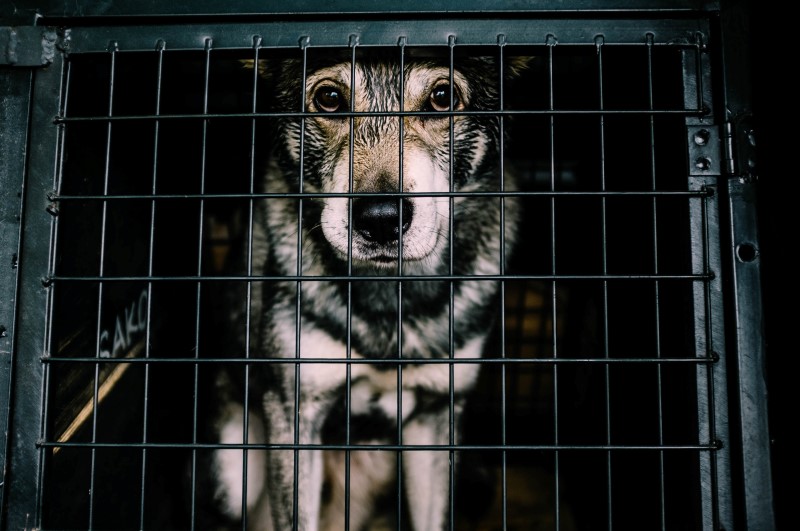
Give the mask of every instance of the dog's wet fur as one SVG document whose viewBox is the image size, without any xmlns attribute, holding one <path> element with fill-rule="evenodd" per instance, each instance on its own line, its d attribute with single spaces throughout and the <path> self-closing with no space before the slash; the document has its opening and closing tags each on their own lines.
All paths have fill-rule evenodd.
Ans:
<svg viewBox="0 0 800 531">
<path fill-rule="evenodd" d="M 216 449 L 207 461 L 210 503 L 223 519 L 240 529 L 245 510 L 248 529 L 283 531 L 291 529 L 322 530 L 396 529 L 397 502 L 391 497 L 399 483 L 404 497 L 403 528 L 425 531 L 446 529 L 450 518 L 450 451 L 411 450 L 398 453 L 386 450 L 293 450 L 286 445 L 450 445 L 459 443 L 460 414 L 479 374 L 479 364 L 422 361 L 480 358 L 497 309 L 497 280 L 451 280 L 460 275 L 499 275 L 517 240 L 518 208 L 513 197 L 452 195 L 515 190 L 514 174 L 500 162 L 503 125 L 499 115 L 468 112 L 500 110 L 500 77 L 512 78 L 525 61 L 509 61 L 501 71 L 495 57 L 464 57 L 451 66 L 448 57 L 406 55 L 401 68 L 399 53 L 359 52 L 355 62 L 323 53 L 317 60 L 269 59 L 245 65 L 255 69 L 271 110 L 296 113 L 271 119 L 270 157 L 257 192 L 318 194 L 306 198 L 273 196 L 253 200 L 253 230 L 243 238 L 242 272 L 253 276 L 300 277 L 304 280 L 241 282 L 226 291 L 226 302 L 216 309 L 230 315 L 231 337 L 221 344 L 236 357 L 321 360 L 317 363 L 254 363 L 248 369 L 234 363 L 216 380 L 212 429 L 216 442 L 237 445 L 247 443 L 285 446 L 274 450 Z M 421 361 L 392 364 L 396 358 Z"/>
</svg>

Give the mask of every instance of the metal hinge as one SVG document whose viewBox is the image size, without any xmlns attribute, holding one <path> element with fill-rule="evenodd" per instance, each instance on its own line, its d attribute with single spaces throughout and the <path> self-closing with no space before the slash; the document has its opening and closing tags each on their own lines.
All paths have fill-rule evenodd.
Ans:
<svg viewBox="0 0 800 531">
<path fill-rule="evenodd" d="M 755 147 L 756 139 L 750 115 L 743 115 L 735 120 L 727 122 L 720 126 L 714 125 L 693 125 L 687 127 L 689 162 L 689 174 L 693 176 L 737 176 L 743 178 L 754 178 L 757 172 Z"/>
<path fill-rule="evenodd" d="M 12 27 L 3 25 L 0 29 L 0 65 L 7 65 L 25 67 L 37 67 L 49 65 L 54 59 L 56 51 L 57 33 L 53 28 L 44 27 L 26 26 Z"/>
<path fill-rule="evenodd" d="M 737 175 L 743 178 L 755 178 L 757 174 L 756 143 L 756 133 L 753 126 L 752 116 L 748 113 L 736 117 L 734 121 L 726 123 L 726 134 L 729 130 L 730 140 L 725 144 L 729 144 L 728 150 L 730 153 L 731 165 L 731 175 Z"/>
</svg>

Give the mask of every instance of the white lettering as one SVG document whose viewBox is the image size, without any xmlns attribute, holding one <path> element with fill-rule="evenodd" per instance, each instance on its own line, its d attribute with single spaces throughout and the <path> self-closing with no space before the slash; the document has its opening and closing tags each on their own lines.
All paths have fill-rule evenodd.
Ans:
<svg viewBox="0 0 800 531">
<path fill-rule="evenodd" d="M 116 324 L 114 336 L 113 348 L 112 352 L 116 355 L 118 352 L 123 351 L 127 348 L 127 344 L 126 339 L 124 335 L 122 325 L 119 316 L 116 319 Z"/>
<path fill-rule="evenodd" d="M 136 316 L 136 301 L 132 301 L 130 309 L 130 313 L 126 307 L 125 310 L 125 324 L 126 340 L 128 344 L 132 344 L 131 343 L 132 334 L 134 337 L 139 330 L 137 323 L 133 320 Z"/>
<path fill-rule="evenodd" d="M 139 296 L 138 303 L 138 309 L 137 313 L 138 321 L 138 330 L 143 331 L 146 329 L 148 313 L 148 293 L 147 289 L 143 289 Z"/>
<path fill-rule="evenodd" d="M 100 350 L 100 357 L 105 358 L 122 356 L 135 342 L 138 336 L 146 329 L 148 321 L 148 289 L 143 289 L 137 297 L 131 301 L 129 306 L 124 307 L 122 312 L 116 315 L 113 345 L 109 350 L 110 331 L 106 330 L 101 331 L 99 344 Z"/>
<path fill-rule="evenodd" d="M 102 358 L 107 358 L 111 357 L 111 351 L 103 347 L 107 347 L 109 336 L 109 332 L 106 330 L 102 330 L 100 337 L 100 351 L 99 356 Z"/>
</svg>

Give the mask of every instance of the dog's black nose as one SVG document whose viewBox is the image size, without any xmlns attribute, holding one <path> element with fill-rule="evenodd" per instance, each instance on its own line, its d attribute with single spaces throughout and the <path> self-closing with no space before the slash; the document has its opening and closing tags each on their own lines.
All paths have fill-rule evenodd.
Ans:
<svg viewBox="0 0 800 531">
<path fill-rule="evenodd" d="M 353 222 L 355 230 L 367 240 L 380 244 L 386 244 L 397 241 L 400 236 L 400 232 L 405 233 L 410 226 L 413 214 L 413 208 L 411 202 L 406 199 L 380 198 L 358 198 L 353 201 Z M 400 217 L 402 207 L 402 228 Z"/>
</svg>

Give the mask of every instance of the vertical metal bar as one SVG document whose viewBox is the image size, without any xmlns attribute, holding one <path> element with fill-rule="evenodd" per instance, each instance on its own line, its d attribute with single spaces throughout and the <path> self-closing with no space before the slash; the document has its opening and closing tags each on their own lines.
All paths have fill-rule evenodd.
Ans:
<svg viewBox="0 0 800 531">
<path fill-rule="evenodd" d="M 754 35 L 759 27 L 752 15 L 759 12 L 755 2 L 727 2 L 722 4 L 720 12 L 720 43 L 724 59 L 724 105 L 727 121 L 733 125 L 737 141 L 734 168 L 735 175 L 727 182 L 731 246 L 725 258 L 731 265 L 733 326 L 738 377 L 739 429 L 741 436 L 744 523 L 747 529 L 774 530 L 776 525 L 773 503 L 773 485 L 767 405 L 767 392 L 765 368 L 766 354 L 764 332 L 757 210 L 758 168 L 751 164 L 751 156 L 755 154 L 755 142 L 750 123 L 755 87 L 753 74 L 762 71 L 752 63 L 762 57 L 752 52 L 755 37 L 749 41 L 741 37 Z M 790 477 L 776 469 L 776 475 Z M 773 126 L 768 118 L 762 125 Z M 780 412 L 786 408 L 778 405 Z"/>
<path fill-rule="evenodd" d="M 498 52 L 499 109 L 501 113 L 498 118 L 500 127 L 499 142 L 499 163 L 500 191 L 505 192 L 505 117 L 502 113 L 505 109 L 505 62 L 505 54 L 506 36 L 502 34 L 497 36 Z M 507 452 L 505 448 L 507 444 L 507 434 L 506 425 L 507 421 L 506 384 L 507 367 L 502 363 L 501 368 L 501 444 L 503 448 L 501 456 L 502 530 L 507 529 Z M 500 241 L 499 272 L 501 276 L 505 275 L 506 266 L 505 215 L 505 198 L 500 196 Z M 506 358 L 505 310 L 506 294 L 506 286 L 505 281 L 500 281 L 500 356 L 502 360 Z M 524 318 L 523 314 L 519 314 L 521 322 Z"/>
<path fill-rule="evenodd" d="M 164 40 L 159 40 L 155 50 L 158 55 L 157 70 L 155 115 L 160 116 L 163 64 L 163 54 L 165 46 Z M 153 273 L 156 209 L 156 198 L 150 201 L 150 230 L 148 248 L 148 277 L 152 277 Z M 152 310 L 152 281 L 147 281 L 147 288 L 146 326 L 145 333 L 145 358 L 150 358 Z M 148 416 L 150 364 L 145 364 L 143 412 L 143 432 L 142 443 L 148 443 Z M 154 124 L 153 161 L 151 185 L 151 193 L 155 196 L 157 191 L 158 153 L 160 121 L 155 119 Z M 140 529 L 144 529 L 146 472 L 147 458 L 147 448 L 143 448 L 142 453 L 140 505 Z M 194 493 L 194 485 L 192 484 L 192 497 Z"/>
<path fill-rule="evenodd" d="M 301 346 L 302 320 L 302 282 L 296 282 L 295 320 L 295 356 L 298 360 L 302 357 Z M 294 434 L 294 443 L 299 444 L 300 375 L 301 375 L 300 364 L 295 364 L 295 381 L 294 398 L 295 402 Z M 298 475 L 299 457 L 299 451 L 295 449 L 293 455 L 294 472 L 293 477 L 293 525 L 296 530 L 298 519 L 299 479 Z M 297 41 L 302 50 L 303 72 L 300 109 L 303 113 L 306 109 L 306 80 L 308 63 L 307 50 L 309 40 L 306 36 Z M 297 255 L 296 272 L 297 276 L 302 276 L 302 208 L 303 202 L 300 198 L 298 202 L 297 227 Z M 301 117 L 301 124 L 299 152 L 300 161 L 299 166 L 300 177 L 299 192 L 303 191 L 304 180 L 305 126 L 306 122 L 304 117 Z"/>
<path fill-rule="evenodd" d="M 59 219 L 58 215 L 59 209 L 57 204 L 53 204 L 47 209 L 55 216 L 50 228 L 50 239 L 51 243 L 48 261 L 49 265 L 48 276 L 55 275 L 58 252 Z M 41 401 L 42 421 L 41 440 L 48 440 L 50 424 L 48 420 L 49 411 L 50 369 L 49 365 L 45 365 Z M 59 136 L 56 172 L 55 170 L 53 190 L 60 194 L 63 179 L 65 144 L 67 129 L 63 123 L 58 126 Z M 53 353 L 53 335 L 54 303 L 57 292 L 57 286 L 52 284 L 47 307 L 47 325 L 45 331 L 45 352 Z M 71 75 L 72 70 L 71 63 L 67 61 L 64 75 L 62 103 L 60 116 L 67 116 L 70 99 Z M 39 492 L 44 494 L 46 490 L 48 459 L 42 458 Z M 51 456 L 58 450 L 53 449 Z M 39 510 L 41 515 L 42 509 L 40 505 Z"/>
<path fill-rule="evenodd" d="M 192 485 L 194 485 L 197 471 L 197 450 L 199 421 L 198 416 L 199 372 L 199 364 L 195 363 L 193 369 L 193 392 L 192 427 Z M 206 38 L 204 44 L 204 77 L 202 114 L 206 115 L 208 111 L 208 101 L 210 66 L 210 60 L 213 43 L 212 38 Z M 200 357 L 201 301 L 201 282 L 197 280 L 195 299 L 195 336 L 194 355 L 196 359 Z M 204 213 L 205 201 L 201 198 L 199 202 L 198 223 L 197 263 L 196 272 L 198 277 L 202 275 L 202 256 L 204 229 Z M 200 168 L 200 195 L 205 194 L 205 188 L 207 157 L 206 145 L 208 132 L 208 119 L 202 119 L 202 142 Z"/>
<path fill-rule="evenodd" d="M 295 348 L 297 358 L 302 357 L 301 346 L 302 320 L 302 281 L 298 281 L 296 287 L 296 297 Z M 302 249 L 303 245 L 303 201 L 301 197 L 298 201 L 297 226 L 297 255 L 296 274 L 301 277 L 303 269 L 302 263 L 303 257 Z M 302 37 L 298 43 L 302 52 L 302 67 L 303 76 L 301 92 L 301 112 L 306 112 L 306 85 L 308 62 L 308 49 L 309 41 L 308 37 Z M 305 117 L 301 117 L 299 156 L 299 187 L 298 192 L 302 193 L 304 189 L 304 179 L 305 167 L 304 163 L 305 149 L 305 133 L 306 121 Z M 295 372 L 296 392 L 296 410 L 299 410 L 300 365 L 298 365 Z M 295 452 L 295 477 L 297 474 L 298 458 Z M 295 425 L 296 435 L 299 427 Z M 297 509 L 295 505 L 295 516 Z"/>
<path fill-rule="evenodd" d="M 248 208 L 246 274 L 248 278 L 252 277 L 254 200 L 255 184 L 256 118 L 251 118 L 249 166 Z M 242 425 L 243 430 L 242 443 L 246 445 L 249 443 L 250 383 L 250 364 L 244 364 L 244 384 L 242 405 L 243 409 Z M 254 116 L 257 111 L 258 82 L 260 71 L 259 51 L 262 38 L 256 34 L 252 42 L 253 50 L 252 89 L 251 112 Z M 247 509 L 248 489 L 248 466 L 249 450 L 245 447 L 242 451 L 242 472 L 241 529 L 246 530 L 248 526 L 248 513 Z M 246 306 L 244 340 L 245 358 L 250 358 L 251 342 L 251 317 L 250 308 L 253 286 L 249 279 L 245 284 L 245 302 Z"/>
<path fill-rule="evenodd" d="M 407 43 L 407 37 L 403 36 L 398 39 L 398 44 L 400 56 L 399 73 L 399 109 L 400 113 L 398 123 L 398 135 L 399 139 L 398 146 L 398 192 L 404 192 L 404 175 L 403 171 L 404 153 L 404 126 L 405 118 L 403 115 L 405 103 L 404 99 L 405 81 L 405 47 Z M 405 199 L 399 199 L 398 212 L 398 260 L 397 275 L 401 277 L 403 269 L 403 212 L 402 203 Z M 401 298 L 402 294 L 402 282 L 398 281 L 398 313 L 402 310 Z M 401 328 L 398 328 L 398 345 L 401 337 Z M 402 324 L 402 318 L 398 316 L 398 324 Z M 398 413 L 398 419 L 402 418 L 402 415 Z M 398 373 L 399 373 L 401 365 L 398 365 Z M 402 355 L 402 348 L 398 350 Z"/>
<path fill-rule="evenodd" d="M 348 448 L 345 453 L 345 502 L 348 509 L 346 516 L 345 529 L 349 530 L 349 514 L 351 479 L 351 468 L 350 464 L 351 454 L 349 447 L 351 443 L 351 403 L 352 369 L 351 364 L 347 361 L 346 366 L 346 444 Z M 356 57 L 359 43 L 357 35 L 350 35 L 348 45 L 351 49 L 350 78 L 350 111 L 355 112 L 356 92 Z M 352 355 L 352 281 L 348 280 L 347 285 L 346 358 L 351 361 Z M 351 115 L 349 123 L 349 145 L 348 192 L 354 193 L 354 151 L 355 117 Z M 347 276 L 352 277 L 353 197 L 348 197 L 348 243 Z M 401 474 L 397 474 L 399 479 Z"/>
<path fill-rule="evenodd" d="M 690 233 L 692 252 L 692 269 L 694 273 L 714 275 L 712 279 L 704 283 L 694 283 L 693 290 L 695 357 L 707 359 L 710 363 L 698 366 L 697 383 L 698 438 L 701 444 L 708 444 L 716 450 L 699 453 L 699 460 L 701 525 L 703 530 L 734 529 L 729 442 L 726 352 L 724 330 L 724 317 L 722 273 L 720 253 L 720 224 L 718 202 L 718 193 L 710 197 L 690 201 Z M 684 84 L 684 104 L 686 108 L 712 108 L 710 62 L 703 60 L 705 52 L 702 36 L 698 35 L 698 45 L 682 52 Z M 699 171 L 693 160 L 688 160 L 688 190 L 706 190 L 716 193 L 719 176 Z M 686 117 L 687 126 L 696 125 L 713 126 L 713 116 Z M 717 161 L 723 158 L 718 146 L 708 146 L 717 152 L 709 152 Z"/>
<path fill-rule="evenodd" d="M 718 243 L 720 227 L 717 193 L 699 204 L 693 201 L 690 207 L 690 216 L 692 220 L 692 270 L 714 275 L 714 279 L 694 287 L 695 337 L 696 357 L 706 358 L 713 363 L 698 367 L 698 423 L 700 443 L 716 447 L 716 451 L 700 453 L 701 515 L 704 530 L 729 529 L 722 522 L 733 522 L 733 508 L 731 496 L 729 450 L 724 444 L 728 439 L 727 412 L 728 408 L 726 368 L 723 333 L 720 263 Z M 716 192 L 717 178 L 690 177 L 690 189 Z"/>
<path fill-rule="evenodd" d="M 404 159 L 404 129 L 405 117 L 403 113 L 405 109 L 405 48 L 407 41 L 405 36 L 398 38 L 398 45 L 400 49 L 399 82 L 399 108 L 400 112 L 399 123 L 399 154 L 399 191 L 404 192 L 404 175 L 403 171 Z M 403 392 L 403 364 L 397 365 L 397 445 L 402 448 L 403 440 L 402 431 L 403 415 L 402 400 Z M 398 317 L 397 322 L 397 359 L 403 359 L 403 333 L 402 326 L 403 316 L 402 309 L 403 283 L 401 279 L 397 284 L 397 295 L 398 299 L 397 308 Z M 399 207 L 398 246 L 398 276 L 402 276 L 403 272 L 403 211 L 401 198 Z M 398 459 L 398 477 L 402 474 L 402 461 Z M 400 513 L 398 509 L 398 529 L 400 525 Z M 398 451 L 398 456 L 402 455 Z"/>
<path fill-rule="evenodd" d="M 603 350 L 605 359 L 609 359 L 609 306 L 608 281 L 603 280 Z M 603 74 L 603 48 L 604 40 L 602 36 L 596 36 L 595 42 L 597 57 L 599 110 L 604 111 Z M 604 276 L 608 274 L 607 263 L 607 202 L 604 195 L 601 199 L 601 229 L 602 251 L 602 272 Z M 611 384 L 609 363 L 604 365 L 605 381 L 606 445 L 611 445 L 611 419 L 610 388 Z M 607 505 L 608 513 L 607 524 L 609 530 L 613 529 L 613 509 L 612 502 L 613 498 L 612 483 L 612 452 L 606 452 L 607 484 Z M 605 119 L 604 114 L 600 113 L 599 118 L 601 191 L 606 191 L 605 147 Z"/>
<path fill-rule="evenodd" d="M 297 255 L 296 274 L 302 277 L 303 267 L 303 201 L 301 197 L 298 201 L 297 226 Z M 296 357 L 302 357 L 301 348 L 302 318 L 302 281 L 298 281 L 296 288 Z M 309 38 L 305 36 L 298 41 L 302 52 L 302 67 L 303 77 L 301 91 L 301 112 L 306 112 L 306 84 L 308 64 L 308 52 Z M 299 164 L 299 175 L 298 192 L 303 194 L 305 167 L 304 163 L 305 151 L 305 138 L 306 118 L 301 116 L 300 127 Z M 299 394 L 299 369 L 296 374 L 297 391 Z M 349 513 L 345 517 L 345 521 L 349 517 Z M 349 492 L 345 495 L 349 496 Z"/>
<path fill-rule="evenodd" d="M 3 521 L 4 529 L 30 529 L 40 527 L 42 517 L 43 451 L 36 446 L 43 434 L 44 390 L 44 370 L 42 358 L 50 355 L 47 330 L 52 294 L 50 251 L 55 222 L 52 215 L 47 213 L 48 201 L 47 197 L 54 189 L 59 163 L 60 128 L 53 126 L 53 117 L 60 114 L 65 68 L 63 56 L 57 53 L 50 67 L 37 71 L 33 84 L 38 104 L 31 106 L 28 166 L 24 177 L 22 223 L 20 266 L 18 281 L 18 311 L 16 315 L 13 367 L 14 385 L 11 390 L 11 401 L 15 408 L 9 414 L 10 437 L 7 456 L 8 466 L 4 476 L 5 515 Z M 17 72 L 10 72 L 12 78 Z"/>
<path fill-rule="evenodd" d="M 760 283 L 761 279 L 756 201 L 756 184 L 751 178 L 735 177 L 727 180 L 729 205 L 731 246 L 729 250 L 732 270 L 734 324 L 738 374 L 738 399 L 739 405 L 744 496 L 745 529 L 775 530 L 775 523 L 773 507 L 769 428 L 767 414 L 767 393 L 765 367 L 765 346 L 761 326 L 763 315 Z"/>
<path fill-rule="evenodd" d="M 555 35 L 549 34 L 546 39 L 548 50 L 548 110 L 555 111 L 554 60 L 554 51 L 557 41 Z M 549 119 L 549 126 L 550 191 L 554 192 L 556 188 L 555 133 L 555 114 L 551 113 Z M 556 248 L 556 205 L 555 194 L 550 197 L 550 206 L 551 274 L 555 277 L 557 273 Z M 553 358 L 557 360 L 558 354 L 557 333 L 557 283 L 554 277 L 551 286 L 551 307 L 552 337 Z M 555 449 L 554 454 L 554 471 L 555 481 L 554 490 L 556 531 L 560 530 L 560 453 Z M 559 445 L 559 420 L 558 381 L 558 364 L 554 363 L 552 368 L 553 378 L 554 445 Z"/>
<path fill-rule="evenodd" d="M 657 197 L 653 196 L 651 203 L 652 237 L 653 275 L 659 275 L 658 232 L 658 210 Z M 653 45 L 654 37 L 653 33 L 646 33 L 648 97 L 648 110 L 654 110 L 653 81 Z M 656 169 L 655 115 L 649 115 L 650 159 L 651 190 L 655 192 L 658 188 L 656 178 L 657 174 Z M 661 327 L 660 308 L 660 282 L 654 281 L 655 338 L 656 358 L 662 358 L 660 331 Z M 655 365 L 657 373 L 658 442 L 660 446 L 664 444 L 663 429 L 663 402 L 662 379 L 662 367 L 659 363 Z M 666 529 L 665 496 L 665 475 L 664 452 L 659 450 L 659 473 L 660 517 L 662 530 Z"/>
<path fill-rule="evenodd" d="M 449 363 L 449 443 L 451 447 L 455 444 L 455 422 L 454 363 Z M 455 285 L 452 279 L 449 283 L 450 292 L 449 297 L 449 335 L 448 342 L 449 358 L 454 360 L 455 322 Z M 451 193 L 455 191 L 454 150 L 455 135 L 454 130 L 454 117 L 451 113 L 449 117 L 449 189 Z M 454 110 L 454 50 L 456 43 L 456 35 L 449 35 L 448 39 L 449 53 L 449 109 Z M 455 242 L 454 233 L 454 208 L 455 196 L 449 195 L 449 238 L 450 242 L 449 263 L 449 275 L 454 275 L 454 257 L 455 253 L 454 246 Z M 455 452 L 451 449 L 449 453 L 449 511 L 451 530 L 454 519 L 454 498 L 455 476 L 454 466 Z"/>
<path fill-rule="evenodd" d="M 108 91 L 108 111 L 107 116 L 111 119 L 113 112 L 116 55 L 118 51 L 118 45 L 116 41 L 112 41 L 109 45 L 110 59 L 110 75 Z M 97 426 L 100 368 L 100 363 L 94 363 L 94 372 L 91 442 L 97 443 Z M 101 237 L 99 251 L 99 265 L 98 276 L 103 277 L 105 269 L 105 247 L 108 211 L 108 201 L 102 200 L 101 227 Z M 106 126 L 106 146 L 103 179 L 103 196 L 108 195 L 110 172 L 111 146 L 112 140 L 112 123 L 110 119 Z M 89 501 L 89 519 L 88 528 L 92 530 L 94 522 L 94 497 L 96 490 L 95 486 L 96 448 L 92 446 L 91 453 Z M 96 346 L 95 358 L 100 358 L 100 339 L 102 331 L 102 319 L 104 284 L 100 281 L 98 291 Z"/>
</svg>

